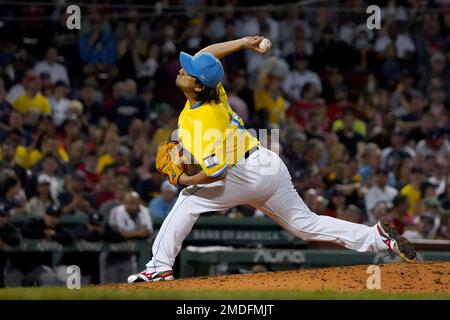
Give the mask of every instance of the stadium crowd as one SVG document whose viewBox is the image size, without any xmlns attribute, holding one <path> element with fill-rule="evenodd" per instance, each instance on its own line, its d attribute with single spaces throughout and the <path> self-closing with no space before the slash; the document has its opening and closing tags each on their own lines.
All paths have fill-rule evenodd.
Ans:
<svg viewBox="0 0 450 320">
<path fill-rule="evenodd" d="M 96 240 L 97 227 L 106 224 L 120 238 L 146 238 L 152 233 L 152 218 L 165 218 L 175 200 L 178 190 L 166 182 L 154 168 L 156 146 L 169 139 L 186 100 L 174 82 L 179 70 L 178 54 L 180 50 L 192 53 L 211 43 L 252 35 L 263 35 L 272 41 L 273 49 L 265 56 L 243 51 L 223 59 L 226 75 L 225 86 L 232 106 L 250 129 L 279 129 L 280 141 L 271 140 L 268 146 L 280 154 L 289 167 L 295 187 L 313 212 L 359 223 L 374 224 L 381 216 L 388 216 L 409 239 L 450 239 L 450 7 L 447 1 L 385 1 L 382 10 L 381 30 L 369 30 L 366 25 L 366 1 L 328 1 L 326 6 L 312 6 L 312 10 L 256 11 L 235 10 L 244 4 L 239 1 L 223 1 L 224 12 L 202 14 L 188 9 L 181 14 L 142 17 L 134 6 L 93 5 L 82 9 L 81 30 L 67 29 L 65 7 L 37 5 L 23 6 L 5 5 L 0 8 L 0 16 L 24 19 L 3 20 L 0 30 L 0 248 L 5 244 L 13 245 L 23 238 L 46 238 L 66 243 L 78 238 Z M 76 232 L 67 232 L 58 225 L 61 215 L 89 216 L 89 224 Z M 22 230 L 16 231 L 8 220 L 14 215 L 25 215 L 33 218 Z M 247 206 L 220 213 L 232 217 L 261 215 Z"/>
</svg>

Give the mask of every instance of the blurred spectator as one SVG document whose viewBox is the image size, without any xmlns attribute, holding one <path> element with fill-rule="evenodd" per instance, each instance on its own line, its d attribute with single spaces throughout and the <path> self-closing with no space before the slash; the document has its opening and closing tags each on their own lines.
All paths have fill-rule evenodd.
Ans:
<svg viewBox="0 0 450 320">
<path fill-rule="evenodd" d="M 47 174 L 43 173 L 38 176 L 37 181 L 37 186 L 36 195 L 30 199 L 27 203 L 26 208 L 26 212 L 30 215 L 36 217 L 42 217 L 50 206 L 54 204 L 50 191 L 50 187 L 52 180 Z"/>
<path fill-rule="evenodd" d="M 410 183 L 406 184 L 400 191 L 400 194 L 404 195 L 408 200 L 408 214 L 411 215 L 415 214 L 417 211 L 417 205 L 421 198 L 421 186 L 424 179 L 422 168 L 414 167 L 411 172 Z"/>
<path fill-rule="evenodd" d="M 333 189 L 331 193 L 330 198 L 329 204 L 325 214 L 329 216 L 334 217 L 341 216 L 346 207 L 346 198 L 345 194 L 341 191 L 337 189 Z"/>
<path fill-rule="evenodd" d="M 79 100 L 81 104 L 83 113 L 86 117 L 89 123 L 94 124 L 98 124 L 101 118 L 106 118 L 102 106 L 98 100 L 97 93 L 95 89 L 95 82 L 87 80 L 83 84 L 81 90 Z"/>
<path fill-rule="evenodd" d="M 419 223 L 417 224 L 417 228 L 416 228 L 412 230 L 406 230 L 403 234 L 403 236 L 407 238 L 409 240 L 414 240 L 431 239 L 431 231 L 433 230 L 434 224 L 434 220 L 433 218 L 429 216 L 424 215 L 419 217 Z"/>
<path fill-rule="evenodd" d="M 42 217 L 31 219 L 22 229 L 22 233 L 25 238 L 36 239 L 44 239 L 51 240 L 64 244 L 72 243 L 73 239 L 69 232 L 63 228 L 61 224 L 60 219 L 62 212 L 60 208 L 56 205 L 51 205 L 53 206 L 48 207 Z"/>
<path fill-rule="evenodd" d="M 351 222 L 356 223 L 361 223 L 363 218 L 362 214 L 360 209 L 355 205 L 350 204 L 341 213 L 337 214 L 337 218 Z"/>
<path fill-rule="evenodd" d="M 287 164 L 291 171 L 295 168 L 297 168 L 299 163 L 298 162 L 302 159 L 307 138 L 303 132 L 299 130 L 292 130 L 287 133 L 289 137 L 289 143 L 286 147 L 286 151 L 284 153 L 287 160 Z"/>
<path fill-rule="evenodd" d="M 114 179 L 115 179 L 114 175 L 115 175 L 113 167 L 109 167 L 108 170 L 104 170 L 100 177 L 100 179 L 95 197 L 96 199 L 96 207 L 100 208 L 105 202 L 114 199 L 114 189 L 115 183 Z"/>
<path fill-rule="evenodd" d="M 64 121 L 68 116 L 68 112 L 70 101 L 67 97 L 67 83 L 60 81 L 54 83 L 52 95 L 49 97 L 49 101 L 52 111 L 53 123 L 59 127 Z"/>
<path fill-rule="evenodd" d="M 392 133 L 391 140 L 391 146 L 388 147 L 382 150 L 382 160 L 381 167 L 386 170 L 390 171 L 394 170 L 403 159 L 409 158 L 414 159 L 417 153 L 410 147 L 405 144 L 405 132 L 397 127 Z"/>
<path fill-rule="evenodd" d="M 84 240 L 92 242 L 96 241 L 100 241 L 103 239 L 104 235 L 103 217 L 98 213 L 91 213 L 89 217 L 88 223 L 84 225 L 81 225 L 74 230 L 73 231 L 74 238 L 80 240 Z"/>
<path fill-rule="evenodd" d="M 25 127 L 24 122 L 24 117 L 19 111 L 12 110 L 9 116 L 9 121 L 8 125 L 10 130 L 6 130 L 5 139 L 11 138 L 11 141 L 17 146 L 29 146 L 33 142 L 33 138 L 29 129 Z M 15 138 L 17 134 L 17 140 L 13 140 L 13 135 Z M 26 161 L 20 161 L 21 165 Z M 18 151 L 16 148 L 16 156 Z"/>
<path fill-rule="evenodd" d="M 441 205 L 444 210 L 449 211 L 450 209 L 450 183 L 447 183 L 445 190 L 446 191 L 442 193 L 439 198 L 441 202 Z"/>
<path fill-rule="evenodd" d="M 160 66 L 156 72 L 155 78 L 159 80 L 155 84 L 155 90 L 158 94 L 158 101 L 166 103 L 170 105 L 184 105 L 185 101 L 185 97 L 175 84 L 175 80 L 178 74 L 179 74 L 180 66 L 178 59 L 177 48 L 172 39 L 166 39 L 166 40 L 161 47 L 161 62 Z M 174 27 L 166 24 L 165 29 L 173 29 Z M 175 32 L 174 30 L 169 32 Z"/>
<path fill-rule="evenodd" d="M 308 69 L 308 65 L 309 57 L 299 55 L 294 58 L 294 69 L 288 73 L 283 83 L 283 90 L 291 97 L 292 101 L 299 101 L 301 97 L 301 93 L 304 85 L 308 83 L 314 84 L 317 89 L 319 94 L 322 90 L 322 86 L 321 81 L 317 73 Z"/>
<path fill-rule="evenodd" d="M 312 166 L 319 165 L 320 161 L 322 158 L 324 150 L 325 147 L 323 142 L 317 139 L 311 139 L 306 143 L 303 156 L 302 157 L 299 161 L 298 164 L 298 168 L 303 171 Z"/>
<path fill-rule="evenodd" d="M 140 41 L 138 47 L 134 56 L 136 68 L 136 75 L 139 87 L 143 87 L 144 84 L 148 84 L 149 82 L 154 80 L 154 77 L 159 66 L 160 50 L 160 46 L 154 43 L 147 44 L 145 41 Z"/>
<path fill-rule="evenodd" d="M 231 78 L 230 90 L 227 91 L 229 103 L 232 108 L 242 119 L 244 123 L 248 123 L 249 119 L 249 114 L 254 112 L 253 108 L 250 110 L 248 109 L 254 107 L 247 104 L 248 98 L 248 93 L 245 88 L 246 84 L 246 79 L 243 75 L 244 71 L 240 70 Z"/>
<path fill-rule="evenodd" d="M 51 252 L 30 253 L 25 256 L 18 256 L 11 259 L 11 268 L 7 272 L 5 279 L 7 280 L 6 286 L 53 286 L 62 284 L 62 281 L 58 279 L 56 272 L 52 267 L 53 265 Z M 74 240 L 69 232 L 63 228 L 60 221 L 61 211 L 58 206 L 50 206 L 42 217 L 32 219 L 25 224 L 22 229 L 22 234 L 24 238 L 33 239 L 43 239 L 57 242 L 61 244 L 69 244 Z"/>
<path fill-rule="evenodd" d="M 7 99 L 10 104 L 13 104 L 14 102 L 17 98 L 25 93 L 25 88 L 27 80 L 27 76 L 23 76 L 21 80 L 21 82 L 16 83 L 9 88 L 7 95 Z M 31 76 L 36 74 L 35 73 L 31 71 L 28 71 L 27 74 Z"/>
<path fill-rule="evenodd" d="M 448 90 L 450 90 L 450 74 L 448 70 L 448 65 L 446 65 L 446 61 L 445 57 L 443 53 L 438 51 L 436 51 L 430 55 L 430 68 L 427 68 L 426 71 L 419 80 L 418 87 L 424 91 L 425 91 L 430 83 L 432 78 L 439 78 L 444 81 L 445 91 L 448 99 Z"/>
<path fill-rule="evenodd" d="M 374 185 L 370 188 L 367 191 L 364 198 L 365 200 L 365 206 L 368 217 L 371 224 L 377 221 L 373 215 L 373 209 L 375 205 L 379 202 L 383 201 L 390 205 L 391 205 L 393 200 L 398 193 L 396 189 L 388 185 L 387 184 L 388 175 L 388 171 L 380 169 L 378 169 L 375 174 Z"/>
<path fill-rule="evenodd" d="M 364 138 L 367 134 L 366 124 L 361 120 L 357 118 L 354 109 L 350 106 L 339 111 L 339 119 L 336 119 L 332 124 L 332 131 L 336 133 L 341 130 L 343 130 L 346 128 L 347 131 L 352 131 L 357 134 Z"/>
<path fill-rule="evenodd" d="M 8 254 L 2 252 L 5 246 L 18 246 L 21 241 L 21 237 L 20 232 L 15 226 L 10 223 L 10 215 L 4 208 L 2 204 L 0 204 L 0 288 L 4 288 L 4 268 L 6 263 L 8 259 Z"/>
<path fill-rule="evenodd" d="M 24 94 L 20 95 L 14 100 L 13 105 L 13 109 L 23 114 L 30 112 L 36 112 L 39 114 L 51 114 L 51 107 L 47 98 L 40 93 L 40 82 L 39 78 L 36 74 L 28 73 L 25 78 L 25 90 Z"/>
<path fill-rule="evenodd" d="M 375 143 L 370 143 L 365 145 L 364 150 L 362 156 L 362 164 L 359 169 L 358 172 L 362 179 L 363 184 L 367 186 L 371 182 L 372 178 L 376 171 L 380 168 L 381 162 L 381 150 Z"/>
<path fill-rule="evenodd" d="M 154 195 L 160 191 L 161 180 L 161 176 L 155 169 L 153 161 L 155 155 L 148 151 L 144 151 L 141 156 L 140 166 L 136 169 L 131 178 L 130 184 L 135 191 L 140 195 L 144 202 L 148 202 Z"/>
<path fill-rule="evenodd" d="M 99 210 L 99 212 L 105 219 L 105 220 L 109 221 L 109 216 L 113 208 L 117 207 L 118 206 L 123 203 L 125 195 L 129 190 L 129 188 L 128 184 L 121 182 L 119 182 L 114 184 L 114 198 L 103 203 Z"/>
<path fill-rule="evenodd" d="M 87 148 L 84 141 L 81 139 L 76 139 L 71 142 L 68 146 L 68 152 L 69 160 L 65 166 L 67 172 L 72 172 L 78 170 L 82 170 L 86 175 L 86 165 L 85 163 L 87 155 Z M 92 190 L 88 185 L 87 189 Z M 86 180 L 89 180 L 88 176 Z"/>
<path fill-rule="evenodd" d="M 440 130 L 432 130 L 427 135 L 426 139 L 420 140 L 416 146 L 417 154 L 419 161 L 423 161 L 427 156 L 431 156 L 435 157 L 444 158 L 450 157 L 450 142 L 445 138 L 444 133 Z"/>
<path fill-rule="evenodd" d="M 62 64 L 58 62 L 58 53 L 57 48 L 53 47 L 49 47 L 46 52 L 44 60 L 37 62 L 34 68 L 34 72 L 38 75 L 45 73 L 49 73 L 50 77 L 52 83 L 56 83 L 60 81 L 70 85 L 69 76 L 68 78 L 67 68 Z"/>
<path fill-rule="evenodd" d="M 290 120 L 301 127 L 304 127 L 307 121 L 306 120 L 310 112 L 315 108 L 318 95 L 318 90 L 315 84 L 307 82 L 303 85 L 302 90 L 300 94 L 300 99 L 295 103 L 291 105 L 287 111 L 287 115 Z"/>
<path fill-rule="evenodd" d="M 3 127 L 3 129 L 8 122 L 9 115 L 12 109 L 12 105 L 11 104 L 7 99 L 7 93 L 3 79 L 0 78 L 0 128 Z"/>
<path fill-rule="evenodd" d="M 128 128 L 128 134 L 123 136 L 121 139 L 121 143 L 122 143 L 131 148 L 133 147 L 133 143 L 143 137 L 145 138 L 144 129 L 144 124 L 142 120 L 138 118 L 133 118 L 130 123 L 130 124 Z"/>
<path fill-rule="evenodd" d="M 349 89 L 343 83 L 342 74 L 338 73 L 335 69 L 331 69 L 329 77 L 330 86 L 327 90 L 332 91 L 328 94 L 332 97 L 327 97 L 325 91 L 324 93 L 325 99 L 330 102 L 327 108 L 327 112 L 328 120 L 330 125 L 328 126 L 336 125 L 335 121 L 340 119 L 344 110 L 353 106 L 349 99 Z"/>
<path fill-rule="evenodd" d="M 166 180 L 161 185 L 161 195 L 157 197 L 150 201 L 149 206 L 149 210 L 152 217 L 158 219 L 164 219 L 168 214 L 176 202 L 176 198 L 178 193 L 178 189 L 172 185 Z"/>
<path fill-rule="evenodd" d="M 0 196 L 0 202 L 3 206 L 3 210 L 7 211 L 11 216 L 19 214 L 25 213 L 26 197 L 24 190 L 20 187 L 20 182 L 15 175 L 10 175 L 5 178 L 1 183 Z"/>
<path fill-rule="evenodd" d="M 124 92 L 122 96 L 115 100 L 110 109 L 108 109 L 108 114 L 109 120 L 114 121 L 118 128 L 119 133 L 121 136 L 126 134 L 133 118 L 138 118 L 143 121 L 147 119 L 148 113 L 145 103 L 141 97 L 137 96 L 137 89 L 136 82 L 131 79 L 127 79 L 124 83 Z"/>
<path fill-rule="evenodd" d="M 320 40 L 315 44 L 313 52 L 313 66 L 318 70 L 323 70 L 327 66 L 337 67 L 339 69 L 343 70 L 352 66 L 357 60 L 355 57 L 356 53 L 353 49 L 344 42 L 336 40 L 333 30 L 331 26 L 326 26 L 322 31 Z"/>
<path fill-rule="evenodd" d="M 339 139 L 340 143 L 342 143 L 346 148 L 350 157 L 355 157 L 359 143 L 363 142 L 364 138 L 360 133 L 356 132 L 354 128 L 355 122 L 355 115 L 351 109 L 346 109 L 342 115 L 343 119 L 343 128 L 338 130 L 335 132 Z"/>
<path fill-rule="evenodd" d="M 414 43 L 409 36 L 398 32 L 398 24 L 394 21 L 390 21 L 386 26 L 386 34 L 378 38 L 375 43 L 374 48 L 376 52 L 380 53 L 384 52 L 389 45 L 394 45 L 395 47 L 396 56 L 401 59 L 406 59 L 415 51 L 415 47 Z"/>
<path fill-rule="evenodd" d="M 28 162 L 28 167 L 31 168 L 38 168 L 42 165 L 46 158 L 52 157 L 56 162 L 58 166 L 63 163 L 68 162 L 68 155 L 65 149 L 57 144 L 55 137 L 50 135 L 44 134 L 38 138 L 34 146 L 29 153 Z"/>
<path fill-rule="evenodd" d="M 374 218 L 374 220 L 378 221 L 382 218 L 386 216 L 388 213 L 388 207 L 386 202 L 385 201 L 381 201 L 376 203 L 372 210 L 372 215 Z M 394 199 L 395 201 L 395 198 Z"/>
<path fill-rule="evenodd" d="M 433 161 L 433 166 L 430 177 L 427 180 L 428 182 L 433 184 L 436 185 L 436 194 L 439 195 L 443 194 L 445 192 L 446 184 L 448 184 L 447 179 L 447 175 L 450 174 L 450 169 L 449 171 L 450 164 L 448 160 L 444 158 L 434 158 Z"/>
<path fill-rule="evenodd" d="M 282 84 L 287 72 L 290 69 L 285 61 L 272 56 L 260 71 L 258 88 L 254 92 L 255 110 L 265 114 L 264 119 L 266 119 L 268 125 L 272 127 L 278 128 L 285 119 L 284 118 L 285 111 L 287 107 L 287 103 L 282 94 Z"/>
<path fill-rule="evenodd" d="M 14 173 L 19 179 L 22 186 L 26 186 L 27 174 L 25 169 L 20 165 L 16 162 L 15 155 L 15 148 L 13 142 L 9 140 L 4 140 L 1 145 L 0 154 L 0 172 L 2 175 L 6 175 L 5 171 L 9 171 L 10 173 Z"/>
<path fill-rule="evenodd" d="M 388 215 L 400 233 L 403 233 L 406 225 L 413 224 L 413 220 L 408 215 L 408 199 L 404 196 L 399 194 L 393 199 L 392 206 L 389 210 Z"/>
<path fill-rule="evenodd" d="M 147 239 L 153 232 L 153 227 L 151 217 L 148 209 L 141 204 L 141 200 L 139 196 L 136 192 L 130 192 L 125 195 L 123 204 L 113 209 L 109 217 L 109 227 L 114 231 L 118 233 L 123 240 L 140 239 Z M 129 274 L 137 271 L 136 258 L 135 254 L 123 253 L 115 253 L 111 252 L 104 256 L 104 262 L 102 270 L 102 283 L 109 283 L 122 282 L 126 280 Z"/>
<path fill-rule="evenodd" d="M 64 253 L 60 261 L 60 264 L 67 265 L 76 265 L 80 267 L 81 275 L 81 284 L 100 284 L 99 265 L 99 255 L 95 252 L 70 252 L 68 253 Z M 103 218 L 99 213 L 94 213 L 90 215 L 87 223 L 78 226 L 71 232 L 75 240 L 92 242 L 101 241 L 105 238 L 104 234 L 105 232 L 103 222 Z"/>
<path fill-rule="evenodd" d="M 42 168 L 41 173 L 45 175 L 50 178 L 50 190 L 53 201 L 57 200 L 60 193 L 62 192 L 64 184 L 62 177 L 62 173 L 58 162 L 56 158 L 52 155 L 46 155 L 42 160 Z"/>
<path fill-rule="evenodd" d="M 91 30 L 80 38 L 79 43 L 79 49 L 80 55 L 84 63 L 97 67 L 101 67 L 104 65 L 111 65 L 115 63 L 116 59 L 116 41 L 113 35 L 108 31 L 102 29 L 102 22 L 100 17 L 94 15 L 91 22 Z"/>
<path fill-rule="evenodd" d="M 84 191 L 84 185 L 86 178 L 85 174 L 81 171 L 76 171 L 72 173 L 66 184 L 66 190 L 68 191 L 63 191 L 58 197 L 58 201 L 61 207 L 62 213 L 66 214 L 75 215 L 79 215 L 86 216 L 93 212 L 96 207 L 95 202 L 92 196 L 88 193 Z"/>
</svg>

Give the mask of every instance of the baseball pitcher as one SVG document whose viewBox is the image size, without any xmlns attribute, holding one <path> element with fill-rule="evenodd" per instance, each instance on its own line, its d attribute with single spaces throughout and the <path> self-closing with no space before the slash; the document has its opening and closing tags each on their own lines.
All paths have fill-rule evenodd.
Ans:
<svg viewBox="0 0 450 320">
<path fill-rule="evenodd" d="M 157 154 L 157 169 L 167 177 L 172 184 L 186 186 L 180 193 L 174 206 L 162 225 L 153 245 L 153 258 L 147 263 L 145 271 L 128 276 L 128 283 L 173 280 L 172 267 L 184 240 L 190 232 L 201 213 L 225 210 L 239 205 L 248 204 L 263 212 L 289 232 L 305 241 L 329 241 L 359 252 L 370 252 L 393 251 L 405 261 L 414 260 L 416 255 L 412 245 L 403 237 L 399 235 L 394 227 L 386 221 L 382 220 L 372 227 L 348 222 L 327 216 L 320 216 L 310 211 L 293 186 L 290 175 L 286 166 L 277 154 L 261 146 L 258 140 L 245 130 L 242 121 L 229 105 L 226 93 L 221 83 L 224 76 L 224 72 L 220 59 L 239 50 L 249 49 L 264 55 L 271 47 L 263 44 L 264 37 L 254 36 L 211 45 L 203 49 L 194 56 L 181 52 L 179 58 L 182 67 L 176 80 L 176 85 L 184 94 L 187 100 L 178 120 L 177 142 L 162 143 Z M 202 169 L 197 173 L 191 174 L 185 171 L 185 161 L 189 158 Z"/>
</svg>

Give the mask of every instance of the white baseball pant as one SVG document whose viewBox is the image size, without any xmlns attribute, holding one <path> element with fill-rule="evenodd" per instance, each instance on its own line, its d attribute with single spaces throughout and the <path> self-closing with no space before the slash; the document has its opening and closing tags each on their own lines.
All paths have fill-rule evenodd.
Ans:
<svg viewBox="0 0 450 320">
<path fill-rule="evenodd" d="M 242 159 L 231 168 L 224 180 L 200 186 L 189 186 L 181 191 L 174 206 L 164 221 L 153 244 L 153 259 L 146 265 L 149 272 L 158 272 L 171 270 L 184 240 L 188 235 L 201 213 L 225 210 L 243 204 L 249 204 L 260 210 L 292 234 L 304 240 L 329 241 L 353 250 L 361 252 L 374 252 L 383 251 L 387 249 L 375 227 L 353 223 L 327 216 L 321 216 L 311 212 L 294 188 L 290 175 L 286 166 L 277 154 L 260 146 L 258 150 L 254 152 L 246 159 Z"/>
</svg>

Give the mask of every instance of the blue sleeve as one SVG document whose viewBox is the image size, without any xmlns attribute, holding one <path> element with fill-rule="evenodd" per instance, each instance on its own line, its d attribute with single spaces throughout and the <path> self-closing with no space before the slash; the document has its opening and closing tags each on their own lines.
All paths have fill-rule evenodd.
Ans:
<svg viewBox="0 0 450 320">
<path fill-rule="evenodd" d="M 163 218 L 163 214 L 161 206 L 158 205 L 158 198 L 155 198 L 150 202 L 149 209 L 151 216 L 155 218 Z"/>
<path fill-rule="evenodd" d="M 103 45 L 102 50 L 102 62 L 112 65 L 115 64 L 117 58 L 116 45 L 116 41 L 114 37 L 111 33 L 107 32 L 109 33 L 103 33 L 102 38 Z"/>
<path fill-rule="evenodd" d="M 79 43 L 79 52 L 82 59 L 85 63 L 91 64 L 95 63 L 95 59 L 93 49 L 90 47 L 89 42 L 89 34 L 87 34 L 80 38 Z"/>
</svg>

